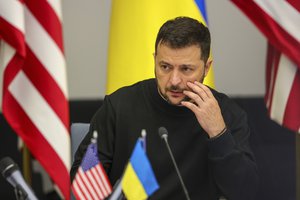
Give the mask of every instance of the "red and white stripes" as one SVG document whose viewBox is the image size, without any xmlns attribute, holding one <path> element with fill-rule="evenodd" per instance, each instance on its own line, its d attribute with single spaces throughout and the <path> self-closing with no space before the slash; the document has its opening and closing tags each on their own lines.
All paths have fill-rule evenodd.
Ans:
<svg viewBox="0 0 300 200">
<path fill-rule="evenodd" d="M 269 42 L 266 75 L 266 94 L 265 99 L 270 117 L 282 125 L 296 132 L 300 132 L 300 73 L 300 28 L 299 24 L 300 18 L 300 1 L 296 0 L 279 0 L 275 1 L 257 0 L 232 0 L 253 22 L 267 38 Z"/>
<path fill-rule="evenodd" d="M 98 165 L 85 172 L 83 171 L 82 167 L 79 168 L 77 173 L 73 181 L 72 185 L 72 189 L 75 194 L 75 196 L 82 200 L 87 199 L 100 199 L 98 200 L 104 199 L 109 195 L 111 194 L 112 190 L 111 186 L 103 168 L 100 163 Z"/>
<path fill-rule="evenodd" d="M 3 102 L 2 106 L 4 116 L 15 131 L 24 141 L 36 159 L 39 160 L 52 179 L 59 188 L 66 199 L 69 199 L 70 191 L 69 171 L 70 167 L 70 148 L 69 125 L 69 117 L 68 102 L 65 59 L 63 50 L 62 29 L 60 6 L 59 0 L 50 0 L 46 1 L 42 0 L 25 0 L 21 1 L 13 0 L 8 1 L 0 1 L 0 25 L 1 57 L 0 61 L 3 68 Z"/>
<path fill-rule="evenodd" d="M 291 62 L 285 55 L 281 53 L 269 43 L 268 51 L 267 62 L 266 84 L 267 83 L 265 99 L 267 108 L 268 108 L 270 117 L 279 123 L 291 129 L 299 132 L 300 124 L 300 108 L 299 104 L 300 98 L 300 70 L 296 67 L 295 63 Z"/>
</svg>

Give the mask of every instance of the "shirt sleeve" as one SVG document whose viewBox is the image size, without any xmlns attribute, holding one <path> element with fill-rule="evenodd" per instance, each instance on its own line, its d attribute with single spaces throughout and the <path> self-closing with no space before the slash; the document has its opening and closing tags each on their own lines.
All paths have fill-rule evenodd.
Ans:
<svg viewBox="0 0 300 200">
<path fill-rule="evenodd" d="M 227 128 L 226 132 L 217 138 L 208 140 L 209 154 L 208 156 L 211 164 L 210 166 L 215 182 L 223 195 L 229 200 L 237 200 L 241 199 L 246 200 L 250 200 L 254 199 L 258 188 L 258 175 L 257 168 L 254 156 L 250 148 L 248 140 L 250 135 L 250 131 L 247 120 L 246 113 L 235 105 L 230 105 L 228 109 L 229 111 L 223 114 Z"/>
</svg>

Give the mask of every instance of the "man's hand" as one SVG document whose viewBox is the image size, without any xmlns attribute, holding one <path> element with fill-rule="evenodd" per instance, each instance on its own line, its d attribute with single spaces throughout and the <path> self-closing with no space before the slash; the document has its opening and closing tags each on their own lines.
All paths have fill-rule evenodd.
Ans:
<svg viewBox="0 0 300 200">
<path fill-rule="evenodd" d="M 208 87 L 197 81 L 193 82 L 195 83 L 189 82 L 187 84 L 191 91 L 184 90 L 184 94 L 187 95 L 192 101 L 182 101 L 182 105 L 190 109 L 195 115 L 198 121 L 202 128 L 206 131 L 210 138 L 214 137 L 221 133 L 226 127 L 219 105 Z"/>
</svg>

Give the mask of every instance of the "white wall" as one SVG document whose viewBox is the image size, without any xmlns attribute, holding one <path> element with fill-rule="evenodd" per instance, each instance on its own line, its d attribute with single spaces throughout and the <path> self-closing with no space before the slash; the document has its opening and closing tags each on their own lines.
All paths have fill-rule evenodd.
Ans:
<svg viewBox="0 0 300 200">
<path fill-rule="evenodd" d="M 266 42 L 262 35 L 246 17 L 243 13 L 228 0 L 206 0 L 209 24 L 212 36 L 212 44 L 214 59 L 215 82 L 217 89 L 226 93 L 232 96 L 244 96 L 263 95 L 264 91 L 264 78 Z M 69 95 L 71 99 L 82 99 L 101 98 L 105 95 L 106 72 L 106 63 L 108 40 L 109 23 L 111 0 L 63 0 L 63 21 L 65 50 L 67 63 Z"/>
<path fill-rule="evenodd" d="M 266 45 L 266 40 L 263 36 L 247 17 L 230 1 L 226 0 L 207 0 L 207 7 L 208 17 L 212 38 L 212 47 L 214 59 L 215 81 L 217 89 L 233 96 L 246 96 L 263 95 L 265 91 L 265 71 Z"/>
<path fill-rule="evenodd" d="M 79 0 L 64 0 L 62 5 L 63 11 L 63 21 L 64 35 L 65 51 L 67 66 L 69 95 L 71 99 L 80 99 L 101 98 L 105 95 L 106 72 L 106 63 L 108 39 L 110 8 L 110 0 L 89 0 L 85 1 Z"/>
</svg>

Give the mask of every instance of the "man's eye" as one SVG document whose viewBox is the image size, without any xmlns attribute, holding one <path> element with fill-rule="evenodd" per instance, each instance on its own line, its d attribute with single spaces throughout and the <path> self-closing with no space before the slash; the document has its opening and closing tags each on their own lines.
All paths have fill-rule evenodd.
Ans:
<svg viewBox="0 0 300 200">
<path fill-rule="evenodd" d="M 171 68 L 167 65 L 161 65 L 161 67 L 163 70 L 167 70 Z"/>
<path fill-rule="evenodd" d="M 187 67 L 183 67 L 182 70 L 182 71 L 187 72 L 193 71 L 192 70 L 192 68 Z"/>
</svg>

